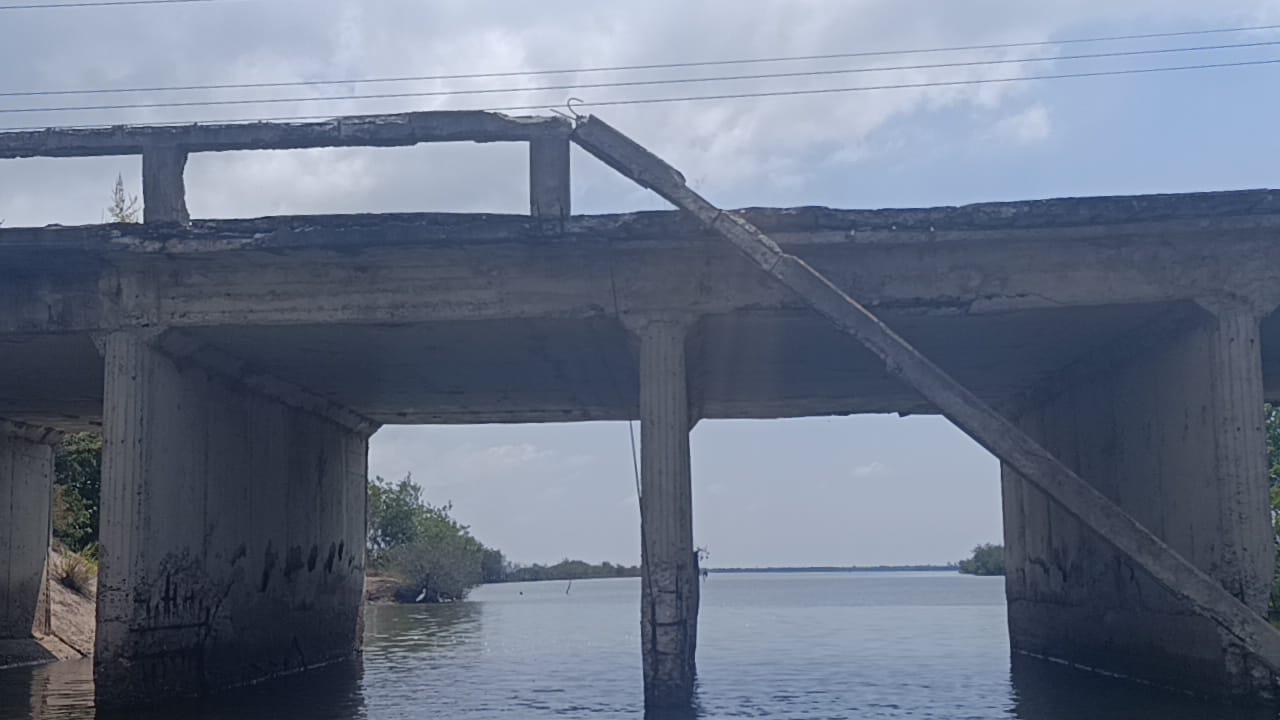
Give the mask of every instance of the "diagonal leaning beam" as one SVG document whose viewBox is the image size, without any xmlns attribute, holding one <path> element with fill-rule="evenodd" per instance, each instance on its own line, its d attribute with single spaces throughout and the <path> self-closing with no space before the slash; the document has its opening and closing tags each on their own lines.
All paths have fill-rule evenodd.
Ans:
<svg viewBox="0 0 1280 720">
<path fill-rule="evenodd" d="M 853 336 L 885 362 L 890 372 L 915 389 L 960 429 L 1065 508 L 1178 597 L 1238 639 L 1244 647 L 1263 661 L 1274 673 L 1280 674 L 1280 632 L 1204 572 L 1197 568 L 1044 449 L 1038 443 L 913 348 L 874 315 L 798 257 L 787 254 L 765 234 L 739 216 L 720 210 L 688 187 L 681 173 L 600 119 L 590 116 L 580 120 L 571 137 L 575 143 L 622 174 L 696 217 L 703 224 L 732 243 L 763 270 L 778 280 L 846 333 Z"/>
</svg>

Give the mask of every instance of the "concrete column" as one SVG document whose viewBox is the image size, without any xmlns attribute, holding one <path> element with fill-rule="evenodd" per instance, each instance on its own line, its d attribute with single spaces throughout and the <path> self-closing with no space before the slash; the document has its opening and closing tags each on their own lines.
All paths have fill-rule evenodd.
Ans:
<svg viewBox="0 0 1280 720">
<path fill-rule="evenodd" d="M 1041 403 L 1022 415 L 1018 422 L 1051 452 L 1256 611 L 1266 613 L 1273 570 L 1274 542 L 1270 523 L 1258 313 L 1247 307 L 1190 307 L 1179 321 L 1143 339 L 1140 332 L 1125 339 L 1126 347 L 1063 377 Z M 1228 696 L 1269 695 L 1273 688 L 1271 675 L 1215 624 L 1194 613 L 1007 467 L 1003 472 L 1005 533 L 1010 639 L 1014 650 L 1058 659 L 1182 689 Z"/>
<path fill-rule="evenodd" d="M 566 136 L 540 138 L 530 141 L 529 169 L 530 173 L 530 197 L 531 215 L 539 222 L 558 231 L 570 213 L 570 139 Z"/>
<path fill-rule="evenodd" d="M 19 639 L 49 632 L 46 599 L 47 562 L 51 530 L 51 507 L 53 472 L 53 443 L 59 438 L 57 432 L 16 423 L 0 421 L 0 639 Z"/>
<path fill-rule="evenodd" d="M 184 173 L 188 155 L 182 148 L 169 145 L 157 145 L 144 148 L 143 157 L 143 214 L 145 223 L 163 222 L 186 223 L 190 220 L 185 198 Z"/>
<path fill-rule="evenodd" d="M 642 643 L 646 707 L 689 707 L 694 689 L 699 582 L 697 562 L 693 541 L 689 435 L 690 421 L 686 373 L 685 344 L 687 325 L 683 320 L 655 320 L 637 325 L 640 347 L 641 487 L 642 549 Z"/>
<path fill-rule="evenodd" d="M 159 350 L 148 335 L 121 331 L 105 337 L 104 453 L 101 518 L 102 557 L 94 670 L 98 700 L 102 707 L 141 704 L 244 684 L 350 657 L 360 647 L 363 599 L 367 435 L 209 371 L 189 358 L 178 363 Z"/>
</svg>

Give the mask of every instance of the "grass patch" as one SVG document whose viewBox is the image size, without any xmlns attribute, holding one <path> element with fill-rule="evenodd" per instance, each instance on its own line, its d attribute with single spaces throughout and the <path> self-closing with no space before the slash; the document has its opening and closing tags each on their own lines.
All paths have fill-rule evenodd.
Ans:
<svg viewBox="0 0 1280 720">
<path fill-rule="evenodd" d="M 55 581 L 74 592 L 86 597 L 92 597 L 94 584 L 98 571 L 97 562 L 91 557 L 71 552 L 65 552 L 54 561 L 52 571 Z"/>
</svg>

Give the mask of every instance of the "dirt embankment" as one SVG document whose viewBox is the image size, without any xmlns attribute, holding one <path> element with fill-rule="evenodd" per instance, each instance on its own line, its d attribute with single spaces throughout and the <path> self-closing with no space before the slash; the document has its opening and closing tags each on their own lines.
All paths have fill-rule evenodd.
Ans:
<svg viewBox="0 0 1280 720">
<path fill-rule="evenodd" d="M 47 631 L 36 633 L 32 638 L 0 640 L 0 668 L 84 657 L 92 654 L 94 645 L 96 606 L 96 578 L 91 573 L 83 576 L 80 590 L 73 590 L 61 581 L 61 574 L 65 563 L 71 562 L 65 554 L 55 549 L 51 550 L 48 565 L 48 580 L 44 601 L 40 611 L 46 614 Z"/>
</svg>

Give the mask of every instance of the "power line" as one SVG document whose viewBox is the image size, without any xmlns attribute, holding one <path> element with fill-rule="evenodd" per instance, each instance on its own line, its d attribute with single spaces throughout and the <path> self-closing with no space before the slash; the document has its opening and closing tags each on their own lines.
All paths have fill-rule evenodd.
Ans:
<svg viewBox="0 0 1280 720">
<path fill-rule="evenodd" d="M 1245 43 L 1118 51 L 1057 56 L 1045 56 L 882 67 L 867 67 L 702 77 L 567 84 L 519 87 L 421 91 L 369 94 L 272 98 L 240 98 L 213 100 L 170 101 L 88 105 L 0 108 L 0 114 L 121 110 L 273 104 L 359 100 L 377 100 L 467 95 L 479 95 L 671 85 L 716 82 L 811 77 L 882 72 L 972 67 L 1024 63 L 1126 57 L 1262 47 L 1280 45 L 1280 40 Z"/>
<path fill-rule="evenodd" d="M 983 50 L 1013 49 L 1091 43 L 1210 35 L 1275 30 L 1280 29 L 1280 24 L 1151 33 L 1073 38 L 1060 40 L 981 44 L 926 48 L 848 52 L 827 54 L 679 62 L 555 69 L 406 76 L 241 83 L 226 83 L 114 88 L 97 88 L 0 92 L 0 97 L 16 97 L 50 95 L 74 95 L 268 88 L 451 80 L 463 80 L 669 69 L 769 63 L 816 61 Z M 209 2 L 218 0 L 123 0 L 134 2 Z"/>
<path fill-rule="evenodd" d="M 65 2 L 34 4 L 10 5 L 0 5 L 0 11 L 9 10 L 22 10 L 93 7 L 127 6 L 159 5 L 201 3 L 230 1 L 234 0 L 87 0 L 79 2 Z"/>
<path fill-rule="evenodd" d="M 1280 64 L 1280 57 L 1260 60 L 1129 69 L 958 80 L 845 87 L 770 91 L 725 94 L 610 100 L 575 103 L 573 107 L 610 107 L 685 102 L 803 96 L 906 89 L 920 89 L 1034 81 L 1134 75 L 1199 70 L 1273 65 Z M 196 121 L 173 121 L 152 123 L 148 126 L 174 126 L 217 123 L 230 124 L 339 119 L 329 115 L 295 115 Z M 0 128 L 0 132 L 27 131 L 39 131 L 49 129 L 84 129 L 113 127 L 105 124 L 84 124 L 49 127 L 32 126 Z M 547 110 L 554 106 L 544 104 L 467 109 L 472 111 L 501 112 Z"/>
</svg>

